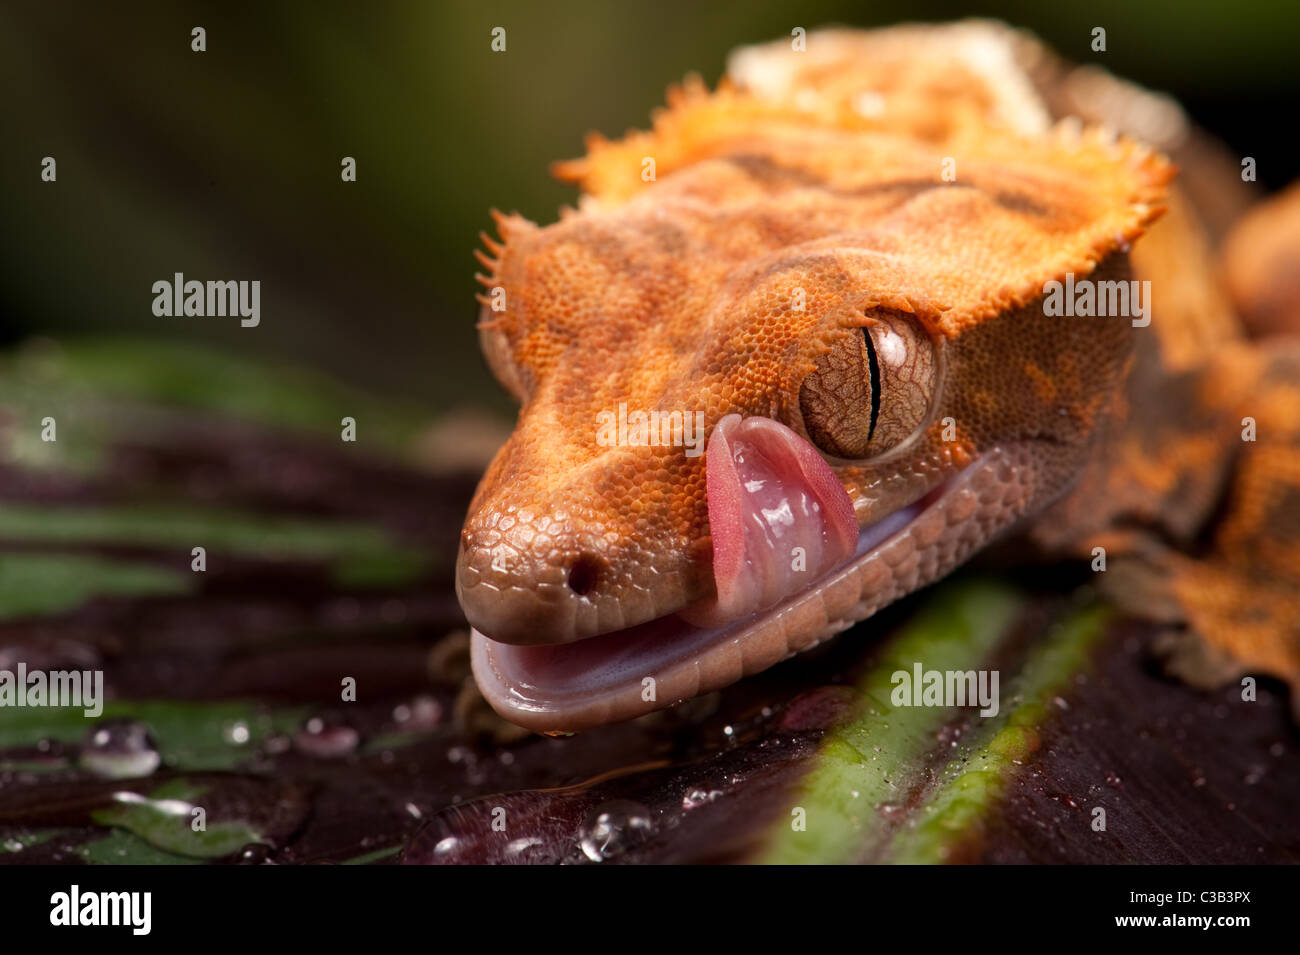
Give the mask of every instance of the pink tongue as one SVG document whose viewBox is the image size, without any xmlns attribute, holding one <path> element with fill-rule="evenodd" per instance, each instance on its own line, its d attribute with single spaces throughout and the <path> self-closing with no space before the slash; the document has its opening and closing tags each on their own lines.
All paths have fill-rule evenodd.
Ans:
<svg viewBox="0 0 1300 955">
<path fill-rule="evenodd" d="M 698 626 L 716 626 L 770 607 L 802 589 L 855 552 L 859 530 L 850 498 L 829 466 L 809 443 L 785 426 L 769 418 L 731 415 L 722 419 L 711 434 L 706 455 L 707 490 L 716 595 L 685 610 L 681 615 Z"/>
</svg>

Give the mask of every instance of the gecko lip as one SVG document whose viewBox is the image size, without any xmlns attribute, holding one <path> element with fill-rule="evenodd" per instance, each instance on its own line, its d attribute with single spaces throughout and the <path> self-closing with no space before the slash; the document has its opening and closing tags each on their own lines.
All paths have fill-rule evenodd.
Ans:
<svg viewBox="0 0 1300 955">
<path fill-rule="evenodd" d="M 774 606 L 718 627 L 699 627 L 674 614 L 632 627 L 561 645 L 523 646 L 498 642 L 472 629 L 471 660 L 477 684 L 497 713 L 513 722 L 540 732 L 570 732 L 631 718 L 722 687 L 764 669 L 851 625 L 854 619 L 831 614 L 826 595 L 858 604 L 864 565 L 877 560 L 925 516 L 939 510 L 952 489 L 964 485 L 981 462 L 977 461 L 915 502 L 860 530 L 853 557 Z M 897 596 L 886 595 L 880 606 Z"/>
</svg>

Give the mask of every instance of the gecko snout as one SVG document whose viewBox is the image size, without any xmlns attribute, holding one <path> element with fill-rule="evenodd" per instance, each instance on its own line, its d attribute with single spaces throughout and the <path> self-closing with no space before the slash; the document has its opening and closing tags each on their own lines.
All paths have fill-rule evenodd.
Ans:
<svg viewBox="0 0 1300 955">
<path fill-rule="evenodd" d="M 604 535 L 575 526 L 570 522 L 517 512 L 502 517 L 491 513 L 473 516 L 464 529 L 456 573 L 456 592 L 471 627 L 498 642 L 522 645 L 565 644 L 640 623 L 678 608 L 672 601 L 680 592 L 669 579 L 661 592 L 622 584 L 641 575 L 636 572 L 646 557 L 611 549 Z"/>
</svg>

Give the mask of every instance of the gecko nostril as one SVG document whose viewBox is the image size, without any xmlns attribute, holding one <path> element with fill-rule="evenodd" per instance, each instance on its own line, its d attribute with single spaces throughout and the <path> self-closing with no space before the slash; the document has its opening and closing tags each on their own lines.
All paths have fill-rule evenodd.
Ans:
<svg viewBox="0 0 1300 955">
<path fill-rule="evenodd" d="M 595 588 L 599 574 L 599 567 L 595 558 L 585 554 L 578 557 L 570 569 L 567 582 L 570 589 L 578 596 L 585 596 Z"/>
</svg>

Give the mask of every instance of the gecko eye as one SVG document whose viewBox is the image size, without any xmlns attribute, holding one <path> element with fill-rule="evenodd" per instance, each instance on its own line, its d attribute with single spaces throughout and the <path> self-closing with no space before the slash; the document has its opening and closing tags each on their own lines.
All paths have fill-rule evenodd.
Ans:
<svg viewBox="0 0 1300 955">
<path fill-rule="evenodd" d="M 912 435 L 924 421 L 933 395 L 936 363 L 933 343 L 918 323 L 898 313 L 871 312 L 864 327 L 847 329 L 837 338 L 829 352 L 816 358 L 814 370 L 805 378 L 800 391 L 800 407 L 809 437 L 825 454 L 850 460 L 872 457 L 894 447 Z"/>
</svg>

